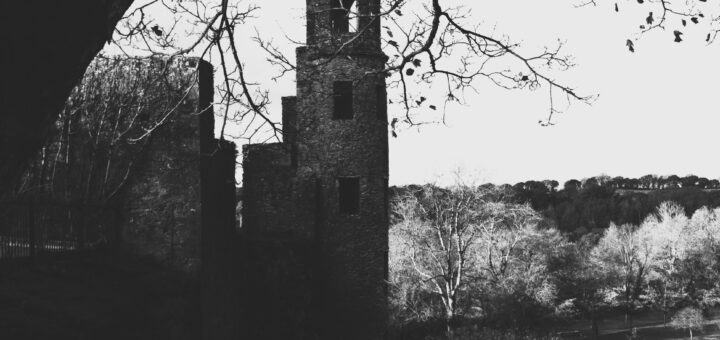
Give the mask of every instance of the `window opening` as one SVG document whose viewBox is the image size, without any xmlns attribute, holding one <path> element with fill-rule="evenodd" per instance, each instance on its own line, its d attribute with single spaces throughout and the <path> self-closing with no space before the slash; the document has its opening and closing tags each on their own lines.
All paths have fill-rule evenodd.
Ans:
<svg viewBox="0 0 720 340">
<path fill-rule="evenodd" d="M 338 178 L 339 206 L 340 212 L 346 214 L 354 214 L 359 211 L 360 195 L 359 177 L 342 177 Z"/>
<path fill-rule="evenodd" d="M 359 25 L 359 9 L 357 1 L 353 0 L 330 0 L 331 8 L 330 14 L 331 18 L 331 28 L 334 33 L 356 33 Z"/>
<path fill-rule="evenodd" d="M 334 101 L 333 116 L 334 119 L 353 119 L 353 85 L 351 81 L 336 81 L 333 85 L 333 97 Z"/>
<path fill-rule="evenodd" d="M 377 114 L 377 119 L 387 122 L 387 97 L 386 90 L 385 86 L 381 85 L 376 85 L 376 94 L 377 108 L 376 106 Z"/>
</svg>

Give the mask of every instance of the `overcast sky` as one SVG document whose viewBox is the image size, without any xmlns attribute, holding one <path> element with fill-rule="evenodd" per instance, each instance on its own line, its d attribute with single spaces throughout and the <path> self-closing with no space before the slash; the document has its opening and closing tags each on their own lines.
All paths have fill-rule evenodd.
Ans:
<svg viewBox="0 0 720 340">
<path fill-rule="evenodd" d="M 572 0 L 446 1 L 465 4 L 473 18 L 498 37 L 506 35 L 514 42 L 521 42 L 526 50 L 556 45 L 558 39 L 565 41 L 564 51 L 573 55 L 577 68 L 558 74 L 557 79 L 574 87 L 582 94 L 599 94 L 592 107 L 577 103 L 555 118 L 555 126 L 542 127 L 537 122 L 547 116 L 548 100 L 546 89 L 535 91 L 507 91 L 484 81 L 477 84 L 478 94 L 466 95 L 467 105 L 448 106 L 447 125 L 425 125 L 420 128 L 404 129 L 390 143 L 390 183 L 394 185 L 431 182 L 439 175 L 460 167 L 467 172 L 479 172 L 484 180 L 500 184 L 529 180 L 582 178 L 602 174 L 613 176 L 638 177 L 649 173 L 685 175 L 691 173 L 710 178 L 720 178 L 717 128 L 720 124 L 715 83 L 720 79 L 720 42 L 709 46 L 704 43 L 705 31 L 686 31 L 685 41 L 679 44 L 673 42 L 672 30 L 649 33 L 636 42 L 637 53 L 630 53 L 625 46 L 625 40 L 634 36 L 648 12 L 633 1 L 619 1 L 621 12 L 617 15 L 612 9 L 613 2 L 600 0 L 601 6 L 576 9 Z M 284 36 L 304 41 L 304 0 L 264 1 L 257 20 L 251 22 L 246 32 L 257 30 L 292 54 L 295 49 Z M 275 83 L 267 79 L 275 73 L 264 60 L 264 56 L 246 42 L 246 61 L 250 78 L 267 86 L 274 101 L 272 109 L 277 120 L 280 116 L 280 96 L 295 95 L 294 73 Z"/>
</svg>

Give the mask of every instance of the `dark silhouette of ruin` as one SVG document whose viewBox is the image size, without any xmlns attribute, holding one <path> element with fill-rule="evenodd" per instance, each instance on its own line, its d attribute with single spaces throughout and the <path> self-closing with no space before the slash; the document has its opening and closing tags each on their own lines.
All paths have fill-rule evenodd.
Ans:
<svg viewBox="0 0 720 340">
<path fill-rule="evenodd" d="M 380 49 L 380 0 L 341 1 L 307 0 L 307 45 L 297 49 L 297 96 L 282 98 L 283 143 L 247 145 L 243 148 L 243 218 L 242 237 L 245 251 L 240 255 L 247 263 L 241 280 L 245 282 L 242 307 L 246 326 L 243 332 L 250 339 L 379 339 L 384 337 L 387 320 L 388 196 L 388 143 L 385 77 L 381 72 L 387 59 Z"/>
<path fill-rule="evenodd" d="M 144 59 L 98 58 L 91 64 L 85 77 L 72 92 L 54 127 L 50 138 L 44 145 L 44 152 L 36 156 L 10 196 L 0 198 L 0 259 L 31 257 L 82 250 L 94 245 L 120 247 L 133 253 L 151 256 L 160 263 L 189 272 L 199 272 L 200 266 L 202 211 L 221 203 L 215 193 L 201 194 L 210 181 L 218 181 L 234 190 L 234 166 L 226 178 L 201 173 L 213 157 L 221 157 L 224 142 L 213 139 L 212 84 L 212 66 L 207 62 L 193 58 L 176 57 Z M 227 204 L 234 207 L 234 195 Z"/>
<path fill-rule="evenodd" d="M 189 79 L 198 84 L 176 114 L 154 132 L 114 205 L 114 227 L 102 232 L 113 232 L 113 240 L 142 253 L 149 253 L 164 263 L 180 264 L 200 274 L 203 339 L 384 339 L 387 325 L 388 187 L 388 143 L 386 93 L 384 68 L 387 58 L 380 49 L 380 0 L 307 0 L 307 45 L 297 49 L 297 96 L 282 98 L 283 143 L 247 146 L 243 150 L 243 228 L 236 227 L 234 178 L 237 152 L 233 143 L 212 138 L 212 69 L 203 60 L 178 73 L 184 77 L 189 69 L 198 69 Z M 45 86 L 54 100 L 10 101 L 11 91 L 4 91 L 3 101 L 19 112 L 37 112 L 24 118 L 15 115 L 4 117 L 0 133 L 0 148 L 2 193 L 11 193 L 9 184 L 22 176 L 22 170 L 46 138 L 64 100 L 110 31 L 99 31 L 78 44 L 77 53 L 61 59 L 52 58 L 48 68 L 67 68 L 68 72 L 14 72 L 4 85 L 18 82 L 23 92 L 31 82 L 34 87 L 40 76 L 65 80 Z M 114 13 L 107 21 L 114 23 L 131 1 L 107 1 L 91 13 Z M 16 48 L 9 59 L 20 60 Z M 96 31 L 94 22 L 84 31 Z M 192 264 L 202 262 L 198 271 Z M 31 222 L 26 230 L 35 230 Z M 17 138 L 27 132 L 27 139 Z M 27 34 L 36 37 L 35 29 Z"/>
</svg>

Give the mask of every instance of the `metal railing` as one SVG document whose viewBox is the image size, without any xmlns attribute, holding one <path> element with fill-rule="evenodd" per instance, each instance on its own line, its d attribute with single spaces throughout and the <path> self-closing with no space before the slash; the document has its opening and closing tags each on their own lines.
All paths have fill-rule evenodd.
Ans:
<svg viewBox="0 0 720 340">
<path fill-rule="evenodd" d="M 48 255 L 72 252 L 110 245 L 119 239 L 119 210 L 114 207 L 99 205 L 58 202 L 14 201 L 10 202 L 0 202 L 0 261 L 21 258 L 31 258 L 41 255 Z"/>
</svg>

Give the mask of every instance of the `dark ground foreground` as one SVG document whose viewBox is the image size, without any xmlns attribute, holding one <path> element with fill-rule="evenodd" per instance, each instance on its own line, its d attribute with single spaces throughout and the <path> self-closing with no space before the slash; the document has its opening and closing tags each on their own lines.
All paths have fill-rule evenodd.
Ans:
<svg viewBox="0 0 720 340">
<path fill-rule="evenodd" d="M 199 287 L 197 281 L 185 273 L 171 270 L 151 260 L 125 254 L 115 255 L 106 251 L 95 251 L 37 260 L 35 264 L 25 261 L 0 263 L 0 340 L 63 339 L 81 340 L 86 339 L 200 339 Z M 689 339 L 687 332 L 663 326 L 661 313 L 648 313 L 636 316 L 634 323 L 641 339 Z M 604 319 L 600 326 L 602 340 L 628 339 L 630 332 L 625 326 L 623 316 Z M 526 336 L 514 336 L 500 332 L 479 332 L 467 329 L 457 331 L 457 339 L 533 339 Z M 720 339 L 720 311 L 717 311 L 712 319 L 707 321 L 703 332 L 694 331 L 695 339 Z M 590 323 L 580 322 L 565 329 L 563 339 L 590 339 Z"/>
<path fill-rule="evenodd" d="M 28 339 L 199 339 L 199 285 L 186 274 L 170 270 L 149 260 L 126 255 L 116 256 L 104 251 L 94 251 L 88 253 L 65 255 L 51 259 L 38 260 L 33 266 L 27 261 L 0 263 L 0 340 Z"/>
</svg>

